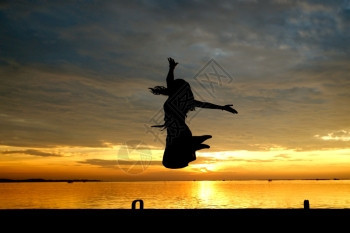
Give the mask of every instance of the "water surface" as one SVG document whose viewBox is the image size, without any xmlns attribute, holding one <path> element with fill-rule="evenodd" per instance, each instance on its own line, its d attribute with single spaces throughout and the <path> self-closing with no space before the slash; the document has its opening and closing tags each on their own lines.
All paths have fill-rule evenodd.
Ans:
<svg viewBox="0 0 350 233">
<path fill-rule="evenodd" d="M 0 183 L 0 209 L 30 209 L 34 208 L 65 209 L 89 209 L 93 208 L 100 209 L 130 209 L 133 200 L 140 199 L 144 200 L 144 208 L 155 209 L 194 209 L 213 208 L 217 209 L 238 208 L 303 208 L 303 200 L 309 200 L 311 208 L 328 208 L 335 209 L 350 208 L 350 180 L 293 180 L 291 181 L 176 181 L 123 182 L 76 182 L 72 183 L 60 182 L 16 183 Z"/>
</svg>

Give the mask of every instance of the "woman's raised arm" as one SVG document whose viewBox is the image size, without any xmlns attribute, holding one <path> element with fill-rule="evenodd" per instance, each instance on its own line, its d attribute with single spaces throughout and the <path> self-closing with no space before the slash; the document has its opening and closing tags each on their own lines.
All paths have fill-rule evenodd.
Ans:
<svg viewBox="0 0 350 233">
<path fill-rule="evenodd" d="M 167 85 L 168 89 L 169 88 L 174 80 L 174 70 L 177 64 L 178 64 L 174 59 L 169 57 L 168 59 L 169 63 L 169 69 L 168 74 L 166 79 Z"/>
</svg>

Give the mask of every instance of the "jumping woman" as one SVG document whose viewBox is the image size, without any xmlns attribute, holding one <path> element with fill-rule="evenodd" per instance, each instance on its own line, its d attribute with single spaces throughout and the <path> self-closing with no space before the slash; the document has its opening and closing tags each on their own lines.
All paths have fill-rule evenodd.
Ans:
<svg viewBox="0 0 350 233">
<path fill-rule="evenodd" d="M 163 106 L 165 116 L 164 117 L 164 125 L 156 125 L 151 127 L 161 127 L 167 130 L 166 144 L 163 156 L 162 164 L 167 168 L 175 169 L 187 167 L 189 162 L 196 160 L 196 151 L 201 149 L 210 148 L 208 144 L 203 144 L 204 141 L 212 137 L 211 135 L 193 136 L 191 131 L 185 122 L 188 111 L 194 111 L 196 107 L 223 110 L 236 114 L 239 113 L 234 109 L 233 109 L 231 104 L 222 106 L 206 102 L 195 100 L 189 83 L 182 79 L 174 79 L 174 70 L 178 63 L 171 58 L 168 58 L 169 64 L 169 69 L 166 80 L 167 87 L 161 86 L 156 86 L 152 88 L 149 88 L 152 93 L 156 95 L 166 95 L 168 97 Z"/>
</svg>

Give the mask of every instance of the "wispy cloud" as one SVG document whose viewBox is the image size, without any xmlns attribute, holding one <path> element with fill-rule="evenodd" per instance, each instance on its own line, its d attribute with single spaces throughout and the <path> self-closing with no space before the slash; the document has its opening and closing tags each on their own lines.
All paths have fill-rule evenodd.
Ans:
<svg viewBox="0 0 350 233">
<path fill-rule="evenodd" d="M 25 150 L 21 150 L 5 151 L 0 152 L 3 154 L 24 154 L 37 156 L 44 157 L 60 157 L 63 155 L 54 153 L 46 152 L 42 151 L 33 149 L 29 149 Z"/>
<path fill-rule="evenodd" d="M 161 161 L 147 161 L 127 160 L 114 160 L 96 159 L 87 159 L 83 161 L 79 161 L 78 163 L 93 165 L 94 165 L 106 168 L 119 168 L 119 166 L 135 166 L 139 165 L 141 166 L 158 165 L 162 165 Z"/>
<path fill-rule="evenodd" d="M 102 167 L 111 168 L 116 168 L 117 166 L 117 161 L 115 160 L 96 159 L 87 159 L 83 161 L 78 161 L 78 163 L 85 164 L 94 165 Z"/>
<path fill-rule="evenodd" d="M 288 159 L 292 157 L 291 156 L 286 154 L 280 154 L 278 155 L 273 156 L 276 158 Z"/>
<path fill-rule="evenodd" d="M 315 135 L 316 138 L 321 139 L 325 141 L 346 141 L 344 142 L 350 141 L 350 131 L 343 130 L 339 130 L 339 131 L 328 133 L 328 134 L 323 136 L 319 135 Z"/>
</svg>

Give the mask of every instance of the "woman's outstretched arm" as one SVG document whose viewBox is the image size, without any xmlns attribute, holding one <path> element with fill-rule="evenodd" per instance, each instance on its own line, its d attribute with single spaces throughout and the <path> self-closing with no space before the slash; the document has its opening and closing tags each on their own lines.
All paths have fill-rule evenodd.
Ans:
<svg viewBox="0 0 350 233">
<path fill-rule="evenodd" d="M 222 106 L 206 102 L 202 102 L 197 100 L 195 100 L 195 105 L 196 107 L 212 109 L 219 109 L 224 110 L 230 112 L 234 114 L 237 114 L 238 112 L 230 106 L 234 106 L 232 105 L 226 105 Z"/>
<path fill-rule="evenodd" d="M 174 80 L 174 70 L 177 64 L 178 64 L 174 59 L 170 58 L 168 58 L 169 64 L 169 69 L 168 74 L 166 79 L 167 85 L 168 89 L 169 88 Z"/>
</svg>

